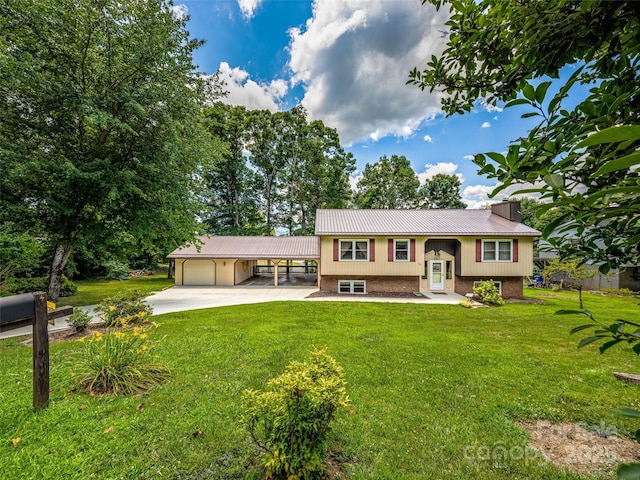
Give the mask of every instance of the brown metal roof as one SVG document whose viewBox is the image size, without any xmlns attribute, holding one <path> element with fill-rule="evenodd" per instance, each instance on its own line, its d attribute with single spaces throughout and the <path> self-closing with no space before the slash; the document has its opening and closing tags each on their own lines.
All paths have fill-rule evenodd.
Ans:
<svg viewBox="0 0 640 480">
<path fill-rule="evenodd" d="M 474 236 L 478 235 L 497 236 L 501 235 L 516 236 L 540 236 L 540 232 L 522 224 L 514 222 L 493 213 L 489 210 L 453 209 L 415 210 L 365 210 L 321 209 L 316 212 L 315 234 L 321 236 L 357 235 L 369 236 L 404 235 L 429 235 Z"/>
<path fill-rule="evenodd" d="M 196 245 L 191 245 L 174 250 L 168 257 L 173 258 L 232 258 L 255 259 L 320 259 L 320 244 L 319 237 L 311 236 L 302 237 L 246 236 L 217 236 L 207 237 L 197 237 L 200 242 L 200 252 Z"/>
</svg>

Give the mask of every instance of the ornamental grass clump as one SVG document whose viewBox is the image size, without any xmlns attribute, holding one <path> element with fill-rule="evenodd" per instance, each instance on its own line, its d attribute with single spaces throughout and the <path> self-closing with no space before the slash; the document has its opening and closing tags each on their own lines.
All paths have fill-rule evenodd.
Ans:
<svg viewBox="0 0 640 480">
<path fill-rule="evenodd" d="M 106 327 L 119 326 L 139 325 L 144 323 L 153 312 L 152 307 L 144 302 L 145 294 L 136 289 L 132 291 L 126 291 L 105 299 L 96 307 L 95 311 L 98 312 L 105 323 Z"/>
<path fill-rule="evenodd" d="M 332 357 L 326 354 L 326 348 L 312 350 L 312 362 L 291 362 L 282 375 L 268 381 L 269 391 L 246 390 L 243 394 L 243 404 L 245 419 L 254 442 L 264 451 L 263 464 L 266 469 L 266 478 L 303 479 L 319 479 L 324 477 L 327 471 L 326 464 L 326 440 L 332 418 L 338 409 L 347 407 L 350 401 L 346 393 L 343 370 Z"/>
<path fill-rule="evenodd" d="M 157 363 L 151 352 L 154 345 L 149 337 L 151 330 L 157 328 L 158 324 L 154 324 L 144 327 L 137 326 L 130 330 L 108 331 L 104 334 L 96 331 L 92 336 L 79 340 L 84 343 L 84 347 L 81 351 L 73 376 L 82 390 L 91 395 L 132 395 L 140 393 L 170 378 L 170 370 L 164 365 Z"/>
</svg>

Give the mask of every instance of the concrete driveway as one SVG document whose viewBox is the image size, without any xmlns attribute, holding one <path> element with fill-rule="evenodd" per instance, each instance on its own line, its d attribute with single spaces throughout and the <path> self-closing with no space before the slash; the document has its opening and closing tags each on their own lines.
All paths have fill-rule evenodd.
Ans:
<svg viewBox="0 0 640 480">
<path fill-rule="evenodd" d="M 163 291 L 157 293 L 147 298 L 147 302 L 152 306 L 154 315 L 181 311 L 224 306 L 260 303 L 275 301 L 302 300 L 312 293 L 317 291 L 318 287 L 296 287 L 292 286 L 282 287 L 251 287 L 247 286 L 241 287 L 236 286 L 224 287 L 174 286 Z"/>
</svg>

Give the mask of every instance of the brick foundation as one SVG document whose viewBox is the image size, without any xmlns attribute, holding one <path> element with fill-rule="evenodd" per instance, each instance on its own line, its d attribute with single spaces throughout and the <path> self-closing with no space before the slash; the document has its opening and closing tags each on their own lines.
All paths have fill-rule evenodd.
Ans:
<svg viewBox="0 0 640 480">
<path fill-rule="evenodd" d="M 417 276 L 354 276 L 347 275 L 341 276 L 332 276 L 322 275 L 320 290 L 324 292 L 338 293 L 338 281 L 343 280 L 366 280 L 366 293 L 379 293 L 404 292 L 409 293 L 419 291 L 420 287 L 420 278 Z"/>
<path fill-rule="evenodd" d="M 494 277 L 490 278 L 478 277 L 469 277 L 455 276 L 455 292 L 461 295 L 473 292 L 473 285 L 474 281 L 488 280 L 501 281 L 502 283 L 502 297 L 506 299 L 509 298 L 519 299 L 523 298 L 523 277 Z"/>
</svg>

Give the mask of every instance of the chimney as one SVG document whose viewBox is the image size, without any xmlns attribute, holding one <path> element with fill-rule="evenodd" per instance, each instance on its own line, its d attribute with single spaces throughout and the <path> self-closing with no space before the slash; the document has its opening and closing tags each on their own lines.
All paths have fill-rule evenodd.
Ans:
<svg viewBox="0 0 640 480">
<path fill-rule="evenodd" d="M 491 209 L 492 213 L 507 219 L 514 222 L 521 223 L 522 221 L 522 216 L 520 212 L 520 201 L 504 201 L 502 202 L 491 205 Z"/>
</svg>

